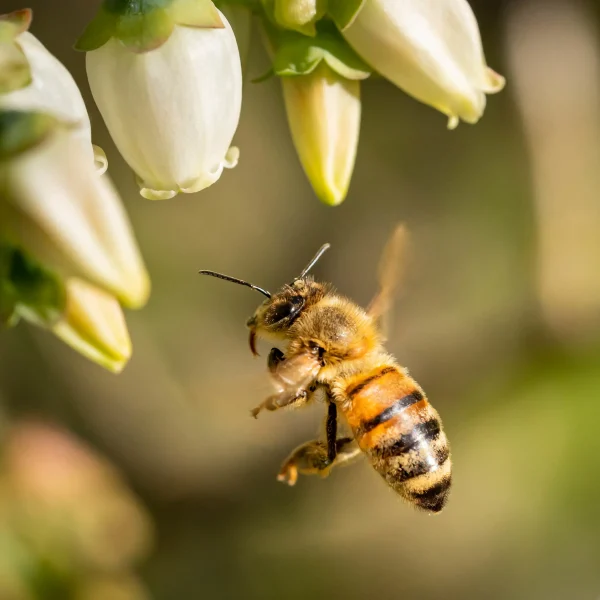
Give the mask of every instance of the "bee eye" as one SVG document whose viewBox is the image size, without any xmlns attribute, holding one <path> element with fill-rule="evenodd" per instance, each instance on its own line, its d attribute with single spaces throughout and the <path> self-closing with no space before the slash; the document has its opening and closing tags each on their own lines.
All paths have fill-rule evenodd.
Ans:
<svg viewBox="0 0 600 600">
<path fill-rule="evenodd" d="M 273 308 L 273 312 L 269 316 L 269 321 L 274 324 L 295 317 L 301 310 L 304 304 L 304 299 L 300 296 L 295 296 Z"/>
</svg>

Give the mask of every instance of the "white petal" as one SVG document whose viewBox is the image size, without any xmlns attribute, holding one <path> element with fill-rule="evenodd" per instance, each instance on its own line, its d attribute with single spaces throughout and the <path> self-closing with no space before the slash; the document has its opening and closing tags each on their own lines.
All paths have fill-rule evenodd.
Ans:
<svg viewBox="0 0 600 600">
<path fill-rule="evenodd" d="M 361 56 L 383 75 L 412 96 L 436 108 L 450 117 L 449 127 L 455 126 L 457 117 L 470 123 L 475 123 L 483 113 L 485 106 L 485 93 L 499 92 L 505 81 L 486 66 L 478 27 L 474 14 L 466 0 L 367 0 L 355 20 L 343 33 L 347 40 Z"/>
<path fill-rule="evenodd" d="M 224 29 L 206 29 L 176 26 L 168 41 L 156 50 L 139 54 L 132 53 L 114 39 L 97 50 L 87 53 L 87 69 L 91 90 L 116 146 L 151 196 L 163 198 L 180 191 L 202 189 L 217 180 L 237 126 L 240 116 L 242 80 L 240 60 L 234 34 L 229 24 L 223 16 Z"/>
<path fill-rule="evenodd" d="M 21 245 L 44 263 L 67 275 L 75 275 L 87 279 L 111 292 L 129 306 L 140 306 L 146 301 L 149 291 L 149 281 L 126 214 L 117 193 L 106 176 L 98 176 L 83 151 L 83 142 L 66 131 L 60 130 L 52 134 L 41 144 L 4 164 L 0 176 L 4 186 L 4 201 L 0 203 L 0 232 Z"/>
</svg>

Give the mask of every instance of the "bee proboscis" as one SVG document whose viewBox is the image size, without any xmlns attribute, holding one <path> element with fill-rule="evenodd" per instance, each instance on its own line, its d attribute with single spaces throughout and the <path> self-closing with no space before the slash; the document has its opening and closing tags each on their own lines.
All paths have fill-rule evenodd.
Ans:
<svg viewBox="0 0 600 600">
<path fill-rule="evenodd" d="M 449 445 L 438 414 L 428 401 L 422 389 L 384 348 L 380 321 L 388 310 L 397 284 L 398 262 L 406 244 L 406 229 L 399 225 L 385 248 L 379 271 L 379 290 L 367 310 L 335 292 L 331 285 L 317 282 L 307 274 L 330 245 L 325 244 L 298 277 L 274 294 L 245 281 L 210 271 L 199 272 L 250 287 L 267 297 L 248 321 L 251 352 L 256 355 L 256 338 L 263 338 L 285 345 L 285 353 L 274 347 L 269 354 L 268 366 L 276 391 L 251 412 L 255 417 L 263 410 L 273 411 L 285 407 L 302 407 L 321 394 L 328 404 L 324 438 L 307 442 L 294 450 L 282 466 L 278 479 L 294 486 L 299 473 L 327 475 L 334 467 L 365 454 L 377 472 L 404 498 L 416 506 L 430 512 L 440 512 L 446 503 L 451 485 L 451 462 Z M 352 437 L 338 437 L 338 419 L 341 415 L 352 432 Z"/>
</svg>

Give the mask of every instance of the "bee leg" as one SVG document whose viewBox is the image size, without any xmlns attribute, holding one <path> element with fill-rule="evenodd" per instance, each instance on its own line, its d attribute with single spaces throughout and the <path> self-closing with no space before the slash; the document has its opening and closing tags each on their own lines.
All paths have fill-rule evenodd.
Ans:
<svg viewBox="0 0 600 600">
<path fill-rule="evenodd" d="M 295 449 L 285 461 L 277 477 L 278 481 L 284 482 L 291 486 L 295 485 L 299 474 L 310 475 L 316 474 L 326 478 L 333 467 L 346 463 L 360 455 L 361 451 L 354 443 L 353 439 L 347 437 L 336 439 L 336 458 L 331 462 L 328 457 L 328 447 L 326 443 L 316 440 L 305 443 Z"/>
<path fill-rule="evenodd" d="M 302 376 L 295 383 L 294 378 L 294 358 L 286 359 L 284 353 L 277 348 L 273 348 L 269 354 L 267 365 L 278 392 L 272 395 L 251 411 L 252 416 L 256 417 L 263 410 L 273 411 L 285 407 L 291 406 L 298 407 L 308 402 L 316 388 L 315 381 L 319 365 L 311 361 L 306 375 L 301 372 Z M 304 356 L 300 355 L 295 358 L 302 360 Z M 305 369 L 305 361 L 299 364 Z"/>
<path fill-rule="evenodd" d="M 269 354 L 267 363 L 269 371 L 273 374 L 275 373 L 277 368 L 279 364 L 285 360 L 285 357 L 283 352 L 277 348 L 272 348 Z"/>
<path fill-rule="evenodd" d="M 359 457 L 363 451 L 355 443 L 353 438 L 341 438 L 336 440 L 337 452 L 336 459 L 329 470 L 335 466 L 340 466 L 346 464 Z"/>
<path fill-rule="evenodd" d="M 336 441 L 336 457 L 327 467 L 318 473 L 323 478 L 328 476 L 333 468 L 339 466 L 346 464 L 360 456 L 362 451 L 355 443 L 353 438 L 347 438 L 338 438 Z"/>
<path fill-rule="evenodd" d="M 284 462 L 276 480 L 286 483 L 291 486 L 295 485 L 299 473 L 307 475 L 320 473 L 328 467 L 330 463 L 327 458 L 327 448 L 324 442 L 318 440 L 314 440 L 303 444 L 295 449 Z"/>
<path fill-rule="evenodd" d="M 333 463 L 337 454 L 337 447 L 336 443 L 337 433 L 337 405 L 330 400 L 328 406 L 328 410 L 326 422 L 327 457 L 330 463 Z"/>
<path fill-rule="evenodd" d="M 307 402 L 310 395 L 308 390 L 300 390 L 297 394 L 293 395 L 282 396 L 281 394 L 275 394 L 269 397 L 258 406 L 251 410 L 251 413 L 254 418 L 257 418 L 259 413 L 263 410 L 274 411 L 282 408 L 291 406 L 298 407 Z"/>
<path fill-rule="evenodd" d="M 292 404 L 298 400 L 302 400 L 306 397 L 306 393 L 304 392 L 295 397 L 291 398 L 286 398 L 284 403 L 278 394 L 275 394 L 269 397 L 262 403 L 251 411 L 252 416 L 256 419 L 261 410 L 273 411 L 287 405 Z M 272 348 L 269 354 L 267 362 L 268 369 L 272 375 L 276 375 L 278 366 L 286 359 L 282 351 L 277 348 Z"/>
</svg>

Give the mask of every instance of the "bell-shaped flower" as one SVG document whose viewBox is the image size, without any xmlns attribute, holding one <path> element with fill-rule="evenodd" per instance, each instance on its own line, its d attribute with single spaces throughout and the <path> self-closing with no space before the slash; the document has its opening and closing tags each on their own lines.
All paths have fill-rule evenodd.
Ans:
<svg viewBox="0 0 600 600">
<path fill-rule="evenodd" d="M 276 49 L 273 58 L 273 72 L 281 78 L 286 110 L 293 141 L 304 170 L 317 196 L 326 204 L 338 205 L 345 199 L 352 175 L 358 146 L 361 114 L 360 81 L 370 76 L 370 71 L 333 28 L 319 31 L 315 37 L 311 38 L 291 32 L 271 32 L 271 38 Z"/>
<path fill-rule="evenodd" d="M 0 109 L 43 112 L 53 116 L 57 119 L 71 124 L 73 134 L 81 138 L 84 143 L 83 151 L 89 155 L 89 161 L 95 160 L 99 171 L 104 172 L 107 166 L 106 157 L 101 149 L 91 144 L 91 125 L 85 104 L 78 86 L 68 71 L 43 45 L 40 41 L 27 31 L 31 20 L 31 11 L 26 9 L 0 17 L 0 30 L 4 28 L 5 36 L 0 35 L 0 56 L 18 55 L 23 58 L 28 70 L 28 77 L 19 81 L 13 79 L 12 85 L 0 89 Z"/>
<path fill-rule="evenodd" d="M 115 373 L 121 372 L 131 356 L 132 349 L 131 342 L 121 307 L 116 298 L 99 288 L 76 278 L 70 278 L 66 283 L 66 298 L 64 311 L 58 320 L 49 327 L 53 333 L 85 357 Z"/>
<path fill-rule="evenodd" d="M 77 48 L 87 51 L 86 64 L 91 91 L 115 144 L 126 161 L 137 175 L 141 195 L 150 199 L 168 199 L 180 192 L 193 193 L 208 187 L 219 179 L 224 167 L 231 168 L 237 164 L 239 151 L 230 145 L 238 124 L 241 106 L 242 80 L 240 58 L 234 33 L 226 19 L 209 0 L 168 0 L 160 3 L 139 4 L 104 2 L 99 14 L 79 40 Z"/>
<path fill-rule="evenodd" d="M 376 70 L 407 93 L 447 115 L 449 128 L 457 127 L 459 120 L 474 124 L 483 114 L 486 102 L 486 95 L 500 91 L 504 85 L 504 79 L 486 65 L 477 21 L 467 0 L 349 0 L 343 3 L 339 0 L 330 4 L 330 12 L 349 44 Z"/>
<path fill-rule="evenodd" d="M 26 251 L 63 277 L 75 276 L 90 282 L 114 295 L 126 306 L 138 307 L 144 304 L 149 294 L 149 279 L 132 232 L 130 224 L 119 197 L 107 176 L 99 176 L 85 152 L 85 143 L 71 132 L 67 126 L 44 114 L 0 110 L 0 238 Z"/>
</svg>

